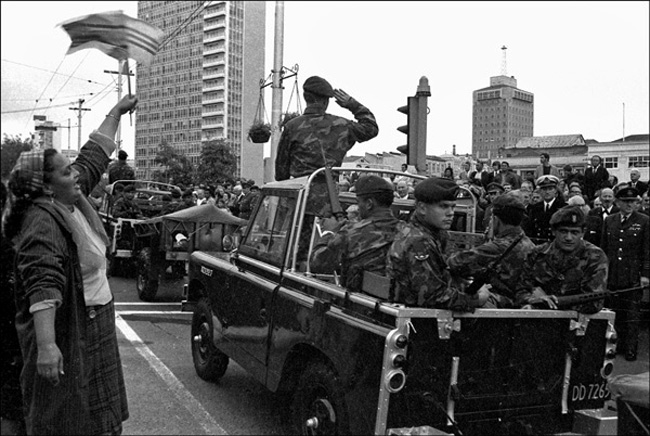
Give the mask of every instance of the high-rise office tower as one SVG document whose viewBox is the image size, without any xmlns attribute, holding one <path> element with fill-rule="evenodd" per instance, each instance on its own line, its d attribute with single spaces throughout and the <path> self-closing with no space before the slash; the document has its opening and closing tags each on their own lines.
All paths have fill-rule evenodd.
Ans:
<svg viewBox="0 0 650 436">
<path fill-rule="evenodd" d="M 503 57 L 500 76 L 490 77 L 490 86 L 473 92 L 472 154 L 478 159 L 495 158 L 499 155 L 499 149 L 514 147 L 520 138 L 533 136 L 534 116 L 534 94 L 517 88 L 517 80 L 512 76 L 507 76 L 506 55 L 507 47 L 502 46 Z"/>
<path fill-rule="evenodd" d="M 149 179 L 159 167 L 154 160 L 161 142 L 172 145 L 176 151 L 188 157 L 194 166 L 199 165 L 202 142 L 224 139 L 237 158 L 237 167 L 234 176 L 263 181 L 263 146 L 248 141 L 247 132 L 254 119 L 260 92 L 260 80 L 264 78 L 265 42 L 265 1 L 138 1 L 138 17 L 166 32 L 162 47 L 150 65 L 136 67 L 136 89 L 139 100 L 136 121 L 135 160 L 138 178 Z"/>
</svg>

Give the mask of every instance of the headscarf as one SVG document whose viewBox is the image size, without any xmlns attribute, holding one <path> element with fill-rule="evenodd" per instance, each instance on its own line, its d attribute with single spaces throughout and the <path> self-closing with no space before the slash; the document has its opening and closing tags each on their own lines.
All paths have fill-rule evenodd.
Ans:
<svg viewBox="0 0 650 436">
<path fill-rule="evenodd" d="M 75 222 L 69 209 L 53 197 L 45 199 L 44 166 L 44 150 L 34 150 L 21 153 L 10 175 L 9 186 L 13 194 L 18 198 L 26 200 L 32 198 L 34 204 L 49 204 L 56 210 L 66 223 L 72 234 L 73 239 L 77 246 L 80 257 L 87 259 L 90 265 L 99 268 L 105 268 L 106 264 L 105 253 L 98 254 L 90 245 L 87 237 Z M 75 205 L 82 213 L 92 228 L 107 247 L 110 242 L 107 236 L 102 223 L 97 213 L 89 202 L 85 195 L 81 195 Z"/>
</svg>

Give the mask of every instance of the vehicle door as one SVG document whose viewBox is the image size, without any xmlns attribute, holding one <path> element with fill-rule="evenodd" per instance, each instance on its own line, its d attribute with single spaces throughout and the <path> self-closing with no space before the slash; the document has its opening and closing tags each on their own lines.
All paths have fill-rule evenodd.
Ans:
<svg viewBox="0 0 650 436">
<path fill-rule="evenodd" d="M 224 337 L 253 358 L 250 363 L 254 368 L 246 368 L 252 371 L 263 370 L 266 364 L 269 329 L 271 318 L 273 292 L 279 285 L 283 261 L 285 257 L 296 203 L 296 193 L 285 192 L 262 193 L 259 203 L 242 240 L 235 261 L 237 269 L 234 273 L 227 303 L 222 305 L 225 322 Z"/>
</svg>

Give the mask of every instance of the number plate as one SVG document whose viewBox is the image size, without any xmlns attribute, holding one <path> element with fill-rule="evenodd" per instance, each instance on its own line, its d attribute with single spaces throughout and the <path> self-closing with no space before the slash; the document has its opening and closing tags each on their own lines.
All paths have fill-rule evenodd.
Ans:
<svg viewBox="0 0 650 436">
<path fill-rule="evenodd" d="M 607 382 L 604 380 L 598 383 L 579 383 L 570 386 L 569 397 L 570 402 L 574 410 L 586 408 L 600 407 L 603 401 L 610 397 L 610 393 L 607 386 Z"/>
</svg>

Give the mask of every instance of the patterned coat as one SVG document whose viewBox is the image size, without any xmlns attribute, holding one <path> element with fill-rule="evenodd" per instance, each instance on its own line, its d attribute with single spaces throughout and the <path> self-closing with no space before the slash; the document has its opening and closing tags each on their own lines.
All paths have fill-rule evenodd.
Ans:
<svg viewBox="0 0 650 436">
<path fill-rule="evenodd" d="M 467 278 L 486 272 L 486 268 L 492 262 L 498 259 L 523 232 L 520 228 L 512 228 L 502 233 L 493 240 L 470 249 L 452 254 L 447 261 L 452 275 Z M 515 293 L 518 288 L 528 255 L 536 245 L 529 238 L 524 235 L 507 256 L 492 270 L 488 271 L 489 275 L 486 282 L 492 286 L 491 291 L 510 300 L 500 299 L 504 306 L 513 306 L 515 298 Z"/>
<path fill-rule="evenodd" d="M 307 175 L 324 166 L 340 166 L 346 153 L 357 142 L 367 141 L 377 136 L 378 128 L 375 118 L 371 111 L 354 99 L 350 99 L 346 107 L 352 112 L 357 122 L 326 113 L 323 107 L 316 104 L 308 105 L 303 114 L 291 120 L 285 125 L 279 142 L 275 165 L 275 176 L 278 181 Z"/>
<path fill-rule="evenodd" d="M 460 292 L 453 287 L 451 275 L 444 258 L 444 250 L 446 235 L 446 231 L 435 231 L 428 228 L 421 222 L 415 213 L 408 224 L 398 232 L 392 245 L 388 252 L 387 272 L 391 280 L 391 301 L 413 306 L 433 308 L 450 308 L 457 302 Z"/>
<path fill-rule="evenodd" d="M 588 242 L 584 241 L 571 253 L 565 253 L 556 246 L 555 240 L 535 247 L 528 257 L 520 287 L 517 293 L 517 300 L 519 304 L 527 304 L 533 297 L 533 287 L 541 287 L 546 294 L 559 296 L 585 294 L 607 290 L 608 260 L 603 250 Z M 572 307 L 571 309 L 587 313 L 594 313 L 603 308 L 603 299 Z"/>
<path fill-rule="evenodd" d="M 619 212 L 607 217 L 604 224 L 601 242 L 600 246 L 609 258 L 609 277 L 608 286 L 610 290 L 622 289 L 639 285 L 641 276 L 650 277 L 650 239 L 649 218 L 645 215 L 633 211 L 625 223 L 621 225 L 621 213 Z"/>
<path fill-rule="evenodd" d="M 364 271 L 369 271 L 384 275 L 386 270 L 386 255 L 394 239 L 396 233 L 407 224 L 394 217 L 390 209 L 380 209 L 373 215 L 358 222 L 345 225 L 335 236 L 326 239 L 315 247 L 310 266 L 312 270 L 316 272 L 331 273 L 341 265 L 341 274 L 342 282 L 348 290 L 357 292 L 361 291 Z"/>
</svg>

